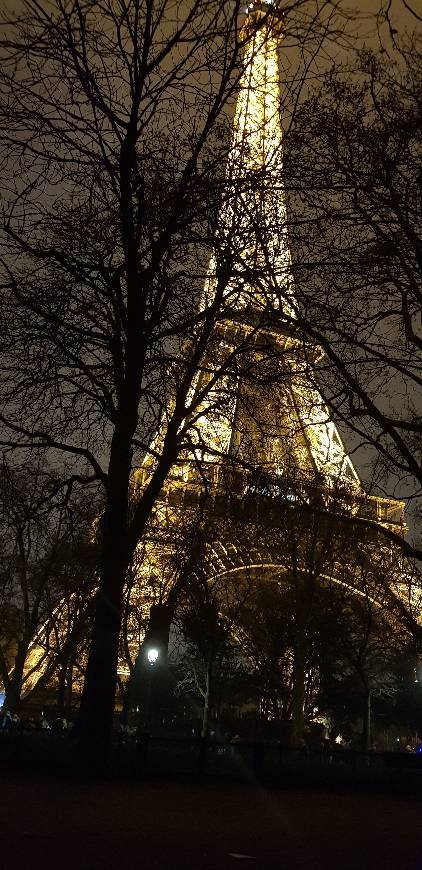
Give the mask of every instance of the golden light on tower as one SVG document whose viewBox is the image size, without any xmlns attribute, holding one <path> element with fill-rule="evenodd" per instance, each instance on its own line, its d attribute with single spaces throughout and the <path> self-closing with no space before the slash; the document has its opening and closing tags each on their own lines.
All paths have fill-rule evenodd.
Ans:
<svg viewBox="0 0 422 870">
<path fill-rule="evenodd" d="M 239 401 L 243 388 L 240 375 L 233 376 L 225 372 L 218 377 L 196 414 L 195 430 L 191 440 L 191 454 L 182 457 L 166 488 L 201 486 L 195 470 L 199 464 L 214 466 L 213 480 L 218 480 L 218 468 L 232 449 L 240 429 L 249 430 L 249 453 L 239 457 L 253 464 L 261 463 L 265 469 L 276 476 L 286 464 L 286 453 L 301 470 L 314 469 L 329 479 L 341 479 L 357 493 L 363 493 L 358 474 L 345 449 L 341 436 L 319 394 L 313 387 L 301 357 L 301 346 L 291 327 L 297 307 L 294 288 L 288 230 L 288 219 L 283 177 L 283 132 L 280 113 L 282 102 L 279 56 L 284 16 L 280 3 L 253 2 L 248 5 L 241 33 L 244 40 L 244 55 L 234 116 L 232 138 L 227 162 L 225 194 L 217 223 L 219 239 L 234 239 L 240 252 L 233 254 L 234 269 L 224 290 L 226 306 L 224 320 L 216 326 L 217 364 L 231 351 L 242 329 L 245 338 L 261 317 L 263 325 L 259 333 L 273 343 L 276 352 L 286 360 L 285 384 L 280 388 L 277 407 L 268 404 L 261 377 L 256 401 L 258 424 L 253 430 L 253 421 L 239 421 Z M 203 308 L 212 304 L 216 290 L 219 254 L 217 250 L 211 260 L 201 302 Z M 236 265 L 241 275 L 259 272 L 259 286 L 236 278 Z M 154 460 L 148 457 L 137 475 L 142 486 Z M 280 314 L 278 327 L 264 325 L 267 311 Z M 190 398 L 203 388 L 203 370 L 194 384 Z M 214 362 L 206 360 L 203 368 L 211 378 Z M 265 445 L 258 431 L 259 425 L 266 430 Z M 150 456 L 159 448 L 159 432 Z M 283 311 L 290 326 L 283 325 Z M 228 310 L 232 311 L 233 321 L 229 321 Z"/>
<path fill-rule="evenodd" d="M 217 223 L 220 239 L 233 239 L 239 250 L 239 273 L 259 273 L 259 286 L 243 278 L 238 284 L 234 268 L 225 288 L 225 317 L 216 327 L 212 360 L 207 357 L 189 398 L 202 390 L 204 376 L 212 378 L 214 365 L 220 364 L 220 373 L 195 415 L 195 427 L 190 434 L 190 449 L 183 454 L 166 481 L 154 515 L 155 524 L 171 528 L 169 549 L 177 537 L 177 521 L 201 502 L 206 479 L 216 508 L 220 496 L 240 502 L 254 497 L 246 474 L 242 477 L 241 467 L 261 469 L 275 482 L 292 473 L 317 475 L 328 484 L 339 481 L 352 492 L 351 510 L 399 532 L 403 530 L 403 502 L 367 497 L 336 427 L 303 366 L 302 347 L 294 332 L 296 302 L 293 284 L 283 172 L 283 134 L 280 111 L 282 101 L 279 62 L 280 41 L 283 35 L 283 14 L 278 3 L 249 3 L 241 34 L 245 39 L 243 66 L 234 116 L 232 138 L 227 162 L 224 200 Z M 244 341 L 259 322 L 261 347 L 266 343 L 284 361 L 283 381 L 270 393 L 265 382 L 264 357 L 257 365 L 262 367 L 254 388 L 243 380 L 241 372 L 224 371 L 224 354 L 229 354 L 240 334 Z M 138 610 L 147 613 L 154 602 L 153 578 L 157 578 L 163 600 L 171 582 L 163 579 L 167 554 L 163 536 L 152 536 L 142 543 L 144 548 L 132 594 Z M 277 553 L 250 554 L 249 562 L 229 540 L 211 542 L 220 576 L 255 571 L 277 574 Z M 134 473 L 133 489 L 146 487 L 167 428 L 163 424 L 150 447 L 143 465 Z M 200 304 L 204 309 L 212 304 L 216 290 L 219 253 L 217 249 L 211 260 Z M 238 461 L 236 487 L 227 494 L 227 481 L 222 470 L 235 467 Z M 261 496 L 256 491 L 256 514 Z"/>
<path fill-rule="evenodd" d="M 280 41 L 282 37 L 282 17 L 273 4 L 255 3 L 247 7 L 248 17 L 242 28 L 242 34 L 246 40 L 244 55 L 244 71 L 240 84 L 234 121 L 234 129 L 232 159 L 236 161 L 241 171 L 250 168 L 269 168 L 275 160 L 279 165 L 281 138 L 280 109 L 280 83 L 278 54 Z"/>
</svg>

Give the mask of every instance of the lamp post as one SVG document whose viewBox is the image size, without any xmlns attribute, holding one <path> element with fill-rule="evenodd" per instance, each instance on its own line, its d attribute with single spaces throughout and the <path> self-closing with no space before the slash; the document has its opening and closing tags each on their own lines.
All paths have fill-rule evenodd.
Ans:
<svg viewBox="0 0 422 870">
<path fill-rule="evenodd" d="M 150 712 L 151 690 L 153 670 L 154 666 L 159 658 L 159 648 L 151 646 L 147 648 L 146 655 L 149 667 L 148 668 L 147 691 L 145 709 L 145 728 L 148 728 Z"/>
<path fill-rule="evenodd" d="M 146 629 L 144 640 L 138 655 L 139 665 L 138 669 L 140 681 L 145 691 L 145 696 L 144 716 L 141 712 L 142 725 L 146 730 L 149 721 L 151 698 L 152 671 L 157 664 L 156 670 L 165 664 L 169 640 L 170 627 L 173 616 L 173 608 L 164 604 L 156 604 L 151 606 L 148 625 Z"/>
</svg>

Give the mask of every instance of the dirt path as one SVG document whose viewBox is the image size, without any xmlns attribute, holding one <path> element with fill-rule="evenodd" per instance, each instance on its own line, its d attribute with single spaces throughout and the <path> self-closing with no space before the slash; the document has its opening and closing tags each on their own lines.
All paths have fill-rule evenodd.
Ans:
<svg viewBox="0 0 422 870">
<path fill-rule="evenodd" d="M 238 787 L 203 787 L 167 785 L 83 785 L 6 780 L 2 782 L 0 797 L 0 870 L 71 870 L 173 870 L 222 870 L 239 867 L 263 870 L 270 868 L 322 870 L 363 870 L 367 869 L 422 870 L 422 806 L 418 801 L 375 796 L 255 790 Z"/>
</svg>

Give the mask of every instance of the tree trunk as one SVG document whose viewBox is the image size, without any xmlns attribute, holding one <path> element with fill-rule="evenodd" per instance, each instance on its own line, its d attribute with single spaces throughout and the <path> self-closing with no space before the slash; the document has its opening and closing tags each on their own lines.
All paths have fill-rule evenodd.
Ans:
<svg viewBox="0 0 422 870">
<path fill-rule="evenodd" d="M 72 709 L 72 703 L 73 681 L 73 662 L 71 661 L 68 667 L 67 672 L 67 678 L 65 695 L 64 716 L 68 721 L 71 715 Z"/>
<path fill-rule="evenodd" d="M 208 737 L 209 731 L 211 697 L 212 667 L 209 662 L 207 666 L 206 677 L 206 688 L 204 700 L 202 722 L 201 737 L 204 738 Z"/>
<path fill-rule="evenodd" d="M 3 708 L 4 712 L 9 712 L 12 714 L 20 712 L 21 702 L 22 676 L 15 678 L 15 673 L 10 683 L 6 690 Z"/>
<path fill-rule="evenodd" d="M 104 566 L 97 595 L 93 631 L 79 714 L 77 731 L 82 749 L 85 745 L 90 755 L 94 748 L 96 755 L 102 757 L 106 754 L 112 731 L 115 698 L 119 640 L 123 590 L 126 567 L 114 552 L 109 564 Z M 119 545 L 108 547 L 109 551 L 120 550 Z"/>
<path fill-rule="evenodd" d="M 306 640 L 306 636 L 304 632 L 300 632 L 297 638 L 294 654 L 293 675 L 292 701 L 291 706 L 291 722 L 290 743 L 292 747 L 301 747 L 303 742 L 305 697 L 306 685 L 307 645 Z"/>
<path fill-rule="evenodd" d="M 27 643 L 21 643 L 19 647 L 14 664 L 13 671 L 8 681 L 5 685 L 5 693 L 4 710 L 14 714 L 20 712 L 21 704 L 21 697 L 25 663 L 28 647 Z"/>
<path fill-rule="evenodd" d="M 371 746 L 371 692 L 370 688 L 366 688 L 364 698 L 363 721 L 362 747 L 364 752 L 369 753 Z"/>
<path fill-rule="evenodd" d="M 134 674 L 131 673 L 126 684 L 123 691 L 122 710 L 120 721 L 121 726 L 125 729 L 130 724 L 134 699 Z"/>
<path fill-rule="evenodd" d="M 83 762 L 88 762 L 94 766 L 101 765 L 106 761 L 112 733 L 117 675 L 119 643 L 122 615 L 124 585 L 129 561 L 128 542 L 128 501 L 130 470 L 130 438 L 114 433 L 109 470 L 109 483 L 107 504 L 102 526 L 99 586 L 96 597 L 91 643 L 76 731 Z"/>
<path fill-rule="evenodd" d="M 57 718 L 63 718 L 64 716 L 66 696 L 67 676 L 67 668 L 64 663 L 59 669 L 58 681 L 57 698 Z"/>
</svg>

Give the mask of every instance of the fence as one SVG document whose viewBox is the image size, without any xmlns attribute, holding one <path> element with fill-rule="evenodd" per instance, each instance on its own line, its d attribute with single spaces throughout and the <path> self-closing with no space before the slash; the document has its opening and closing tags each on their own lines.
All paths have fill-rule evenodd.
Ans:
<svg viewBox="0 0 422 870">
<path fill-rule="evenodd" d="M 347 783 L 364 774 L 366 778 L 383 780 L 393 772 L 402 774 L 416 784 L 422 783 L 422 754 L 399 752 L 362 752 L 340 748 L 326 748 L 322 750 L 294 749 L 281 745 L 277 741 L 233 742 L 212 739 L 190 738 L 155 737 L 142 733 L 132 739 L 116 734 L 112 747 L 110 762 L 110 772 L 117 777 L 144 780 L 162 780 L 229 781 L 250 783 L 285 784 L 313 781 Z M 26 732 L 19 729 L 7 731 L 1 729 L 0 734 L 0 770 L 55 773 L 72 772 L 76 747 L 71 735 L 34 730 Z"/>
</svg>

